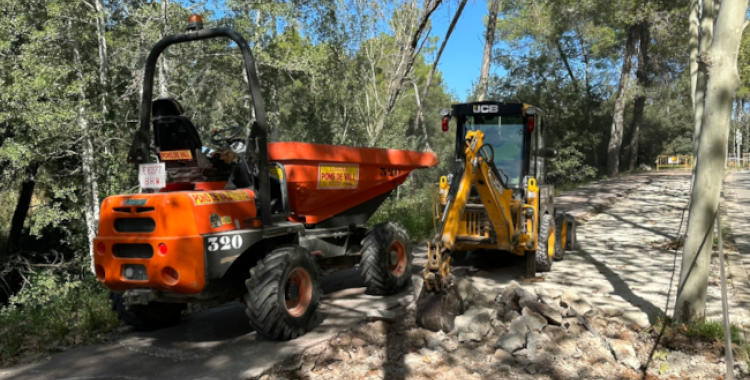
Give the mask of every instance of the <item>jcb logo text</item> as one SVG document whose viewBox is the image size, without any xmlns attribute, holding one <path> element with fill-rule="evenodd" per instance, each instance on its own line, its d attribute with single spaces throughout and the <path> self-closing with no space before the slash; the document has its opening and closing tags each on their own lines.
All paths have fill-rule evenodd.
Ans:
<svg viewBox="0 0 750 380">
<path fill-rule="evenodd" d="M 476 113 L 497 113 L 498 111 L 498 105 L 474 105 L 473 108 L 473 112 Z"/>
</svg>

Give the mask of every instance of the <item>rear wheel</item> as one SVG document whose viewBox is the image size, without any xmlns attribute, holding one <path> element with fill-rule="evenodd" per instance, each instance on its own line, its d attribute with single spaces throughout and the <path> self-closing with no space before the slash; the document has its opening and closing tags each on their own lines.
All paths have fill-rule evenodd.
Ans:
<svg viewBox="0 0 750 380">
<path fill-rule="evenodd" d="M 554 256 L 555 248 L 555 232 L 554 223 L 551 215 L 545 213 L 541 218 L 538 235 L 538 241 L 536 255 L 536 266 L 538 272 L 547 272 L 551 270 L 552 262 L 552 257 Z"/>
<path fill-rule="evenodd" d="M 577 222 L 575 218 L 569 215 L 566 218 L 566 243 L 563 247 L 565 250 L 572 251 L 576 249 L 577 239 Z"/>
<path fill-rule="evenodd" d="M 556 212 L 554 221 L 555 223 L 555 252 L 553 258 L 555 261 L 559 261 L 563 260 L 565 253 L 566 249 L 567 237 L 567 222 L 565 219 L 565 214 L 561 212 Z"/>
<path fill-rule="evenodd" d="M 368 230 L 362 244 L 361 270 L 369 294 L 389 295 L 397 293 L 406 286 L 411 278 L 412 258 L 412 247 L 406 231 L 394 223 L 389 222 L 376 225 Z"/>
<path fill-rule="evenodd" d="M 293 339 L 307 332 L 317 310 L 321 293 L 320 284 L 320 273 L 312 255 L 305 248 L 295 245 L 277 247 L 250 270 L 250 278 L 245 282 L 248 292 L 245 297 L 246 311 L 252 327 L 261 335 L 270 339 L 281 340 Z"/>
<path fill-rule="evenodd" d="M 134 329 L 140 331 L 147 331 L 171 326 L 177 324 L 181 317 L 182 311 L 188 306 L 184 303 L 175 303 L 153 302 L 146 305 L 131 305 L 126 310 L 123 297 L 119 294 L 111 292 L 110 297 L 113 311 L 116 311 L 118 318 Z"/>
</svg>

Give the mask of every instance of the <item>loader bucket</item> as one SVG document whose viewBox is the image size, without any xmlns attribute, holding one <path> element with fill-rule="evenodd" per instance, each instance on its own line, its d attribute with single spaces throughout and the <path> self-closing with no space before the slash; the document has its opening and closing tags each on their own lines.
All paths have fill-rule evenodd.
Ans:
<svg viewBox="0 0 750 380">
<path fill-rule="evenodd" d="M 438 157 L 433 153 L 424 153 L 389 149 L 363 148 L 294 142 L 268 143 L 269 162 L 283 165 L 283 172 L 275 175 L 285 175 L 290 206 L 291 220 L 308 224 L 315 224 L 364 204 L 393 190 L 405 181 L 409 173 L 416 169 L 433 167 L 438 164 Z"/>
</svg>

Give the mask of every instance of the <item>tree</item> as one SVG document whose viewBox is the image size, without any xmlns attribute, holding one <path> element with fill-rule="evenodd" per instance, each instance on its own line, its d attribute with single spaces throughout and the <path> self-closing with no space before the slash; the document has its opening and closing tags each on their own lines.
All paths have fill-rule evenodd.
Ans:
<svg viewBox="0 0 750 380">
<path fill-rule="evenodd" d="M 442 0 L 426 0 L 423 5 L 423 9 L 418 13 L 418 17 L 415 23 L 411 23 L 407 32 L 397 36 L 399 54 L 396 56 L 395 67 L 388 80 L 386 101 L 385 101 L 382 112 L 370 135 L 369 146 L 375 146 L 377 142 L 386 120 L 391 114 L 395 106 L 403 85 L 405 79 L 412 68 L 415 59 L 419 52 L 418 45 L 425 35 L 429 34 L 427 28 L 431 16 L 442 2 Z M 417 7 L 415 2 L 410 5 L 413 8 Z"/>
<path fill-rule="evenodd" d="M 622 65 L 616 98 L 615 102 L 614 113 L 607 153 L 607 175 L 611 177 L 617 176 L 619 172 L 620 154 L 623 136 L 623 131 L 625 104 L 630 77 L 632 59 L 635 49 L 635 44 L 638 38 L 636 25 L 632 25 L 628 27 L 627 38 L 623 52 Z"/>
<path fill-rule="evenodd" d="M 649 62 L 649 54 L 648 50 L 651 43 L 650 25 L 647 21 L 643 21 L 637 25 L 637 29 L 639 42 L 638 55 L 638 67 L 636 72 L 636 76 L 638 81 L 638 91 L 633 103 L 633 114 L 631 122 L 631 129 L 632 133 L 630 145 L 630 158 L 629 169 L 634 170 L 638 163 L 638 142 L 640 129 L 643 119 L 644 110 L 646 101 L 646 91 L 650 84 L 649 74 L 650 69 Z"/>
<path fill-rule="evenodd" d="M 489 74 L 495 37 L 495 31 L 497 23 L 497 18 L 500 6 L 501 0 L 488 0 L 491 1 L 489 8 L 485 38 L 485 43 L 483 52 L 481 69 L 477 91 L 477 100 L 481 101 L 485 100 L 488 86 Z"/>
<path fill-rule="evenodd" d="M 694 116 L 693 147 L 694 164 L 693 169 L 693 184 L 695 180 L 698 156 L 698 148 L 702 127 L 705 102 L 705 93 L 707 80 L 706 73 L 700 69 L 700 56 L 706 52 L 712 41 L 714 22 L 714 0 L 694 0 L 692 1 L 699 4 L 691 5 L 691 18 L 693 9 L 700 9 L 700 25 L 697 38 L 691 36 L 691 50 L 690 55 L 691 59 L 695 59 L 696 63 L 691 62 L 691 82 Z M 692 41 L 697 40 L 697 45 Z"/>
<path fill-rule="evenodd" d="M 702 320 L 705 316 L 706 296 L 714 227 L 714 223 L 718 210 L 724 163 L 726 161 L 728 132 L 734 96 L 740 85 L 737 67 L 737 60 L 743 30 L 746 26 L 745 17 L 747 10 L 747 2 L 743 0 L 722 0 L 709 48 L 699 57 L 699 71 L 704 71 L 708 81 L 702 90 L 699 80 L 696 89 L 699 93 L 705 90 L 704 109 L 711 111 L 703 114 L 700 132 L 698 139 L 697 162 L 693 187 L 691 194 L 687 234 L 684 246 L 680 278 L 675 309 L 674 319 L 683 322 Z M 709 11 L 705 16 L 712 17 Z"/>
</svg>

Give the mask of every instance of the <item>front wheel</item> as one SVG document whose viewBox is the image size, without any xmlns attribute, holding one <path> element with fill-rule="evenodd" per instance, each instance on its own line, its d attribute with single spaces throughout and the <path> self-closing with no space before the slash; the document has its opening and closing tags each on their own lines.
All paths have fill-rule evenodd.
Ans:
<svg viewBox="0 0 750 380">
<path fill-rule="evenodd" d="M 361 270 L 369 294 L 388 295 L 397 293 L 406 286 L 411 278 L 412 258 L 412 246 L 405 230 L 396 224 L 388 222 L 376 225 L 368 230 L 362 244 Z"/>
<path fill-rule="evenodd" d="M 555 252 L 555 233 L 554 222 L 551 215 L 545 213 L 541 218 L 538 233 L 538 241 L 536 255 L 536 266 L 538 272 L 548 272 L 551 270 L 552 262 L 552 258 Z"/>
<path fill-rule="evenodd" d="M 312 255 L 305 248 L 295 245 L 277 247 L 250 270 L 250 278 L 245 282 L 248 292 L 245 297 L 246 311 L 252 327 L 262 336 L 276 340 L 286 340 L 293 339 L 307 332 L 318 308 L 321 293 L 320 282 L 320 273 Z"/>
</svg>

